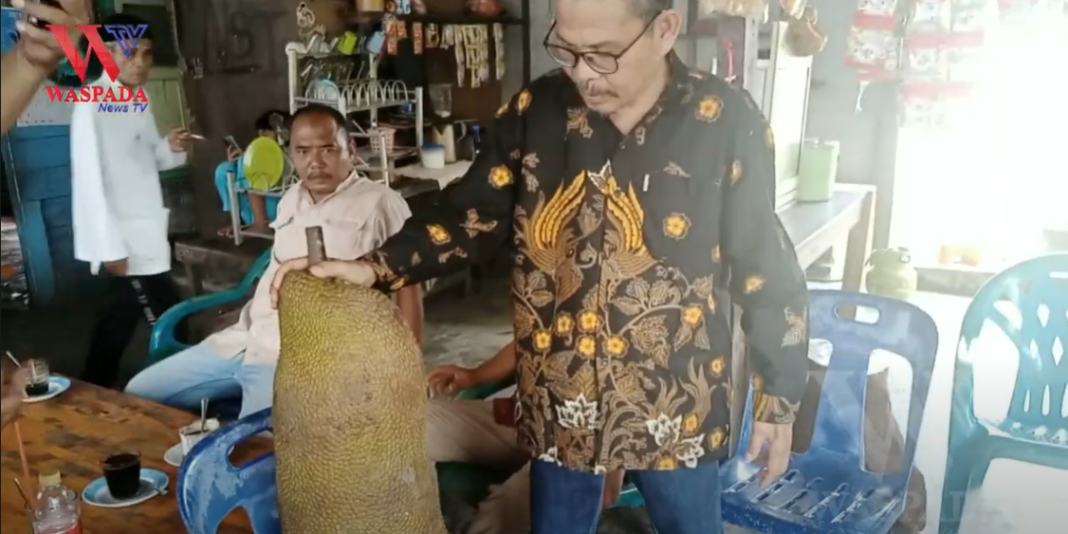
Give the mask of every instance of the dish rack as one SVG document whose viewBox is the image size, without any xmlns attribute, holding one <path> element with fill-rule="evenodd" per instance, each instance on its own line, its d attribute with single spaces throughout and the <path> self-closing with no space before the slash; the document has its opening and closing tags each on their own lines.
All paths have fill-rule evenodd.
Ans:
<svg viewBox="0 0 1068 534">
<path fill-rule="evenodd" d="M 254 194 L 266 197 L 281 198 L 289 188 L 298 184 L 299 180 L 290 157 L 286 152 L 283 174 L 278 184 L 266 190 L 238 187 L 236 183 L 236 177 L 234 171 L 227 172 L 227 191 L 229 198 L 232 237 L 235 245 L 242 245 L 245 236 L 273 240 L 273 234 L 257 232 L 249 229 L 250 225 L 244 225 L 241 216 L 241 211 L 239 201 L 241 194 Z M 287 147 L 283 146 L 283 151 Z"/>
<path fill-rule="evenodd" d="M 326 52 L 320 47 L 312 51 L 305 43 L 291 42 L 285 48 L 288 64 L 289 100 L 290 113 L 294 113 L 302 106 L 314 103 L 330 106 L 346 114 L 365 111 L 370 112 L 371 127 L 366 130 L 356 125 L 352 138 L 367 140 L 358 143 L 356 171 L 380 175 L 374 177 L 389 185 L 393 172 L 392 161 L 417 154 L 424 141 L 423 88 L 410 89 L 400 80 L 377 80 L 377 56 L 367 53 L 367 78 L 348 79 L 352 69 L 338 76 L 338 80 L 321 79 L 302 84 L 303 73 L 299 72 L 300 60 L 308 57 L 320 59 L 341 56 L 337 51 Z M 414 106 L 416 140 L 415 147 L 398 147 L 394 145 L 395 129 L 378 125 L 378 113 L 379 109 L 409 105 Z"/>
</svg>

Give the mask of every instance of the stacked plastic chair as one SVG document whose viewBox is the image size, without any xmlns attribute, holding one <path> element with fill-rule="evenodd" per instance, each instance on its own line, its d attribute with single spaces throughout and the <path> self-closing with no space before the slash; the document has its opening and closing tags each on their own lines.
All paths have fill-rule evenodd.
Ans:
<svg viewBox="0 0 1068 534">
<path fill-rule="evenodd" d="M 940 534 L 958 534 L 968 493 L 984 484 L 991 460 L 1002 458 L 1068 470 L 1068 417 L 1062 412 L 1068 384 L 1068 253 L 1036 258 L 1016 265 L 995 276 L 975 296 L 966 313 L 957 350 L 950 423 L 948 463 L 943 489 Z M 980 418 L 975 409 L 976 390 L 975 373 L 995 356 L 990 351 L 993 331 L 983 331 L 989 324 L 1008 337 L 1015 354 L 1008 355 L 1019 362 L 1010 403 L 1005 415 L 995 420 Z"/>
</svg>

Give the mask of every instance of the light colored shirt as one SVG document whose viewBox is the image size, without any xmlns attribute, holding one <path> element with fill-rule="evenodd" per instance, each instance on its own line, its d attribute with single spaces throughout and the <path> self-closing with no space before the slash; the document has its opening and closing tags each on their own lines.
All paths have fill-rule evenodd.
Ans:
<svg viewBox="0 0 1068 534">
<path fill-rule="evenodd" d="M 164 206 L 159 172 L 186 164 L 186 154 L 172 151 L 167 140 L 159 134 L 151 108 L 135 111 L 132 105 L 124 112 L 100 111 L 95 103 L 83 102 L 75 105 L 71 121 L 72 214 L 75 258 L 89 263 L 93 274 L 99 272 L 100 263 L 128 259 L 127 270 L 129 275 L 153 275 L 169 271 L 171 267 L 170 248 L 168 240 L 168 211 Z M 120 86 L 104 76 L 90 85 L 116 87 Z"/>
<path fill-rule="evenodd" d="M 331 259 L 354 260 L 376 249 L 389 237 L 398 232 L 411 213 L 403 197 L 386 185 L 370 181 L 354 174 L 339 186 L 333 194 L 316 203 L 302 186 L 292 187 L 283 197 L 279 204 L 277 218 L 271 225 L 275 230 L 272 260 L 260 282 L 251 301 L 245 305 L 236 324 L 207 338 L 205 342 L 220 356 L 231 358 L 244 352 L 244 365 L 277 365 L 280 347 L 280 336 L 278 314 L 271 304 L 270 285 L 279 263 L 308 255 L 306 228 L 318 226 L 322 228 L 326 252 Z"/>
</svg>

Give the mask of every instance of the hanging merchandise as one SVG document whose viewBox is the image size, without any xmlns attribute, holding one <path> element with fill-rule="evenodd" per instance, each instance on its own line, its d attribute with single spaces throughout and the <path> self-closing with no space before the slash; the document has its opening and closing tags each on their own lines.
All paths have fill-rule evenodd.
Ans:
<svg viewBox="0 0 1068 534">
<path fill-rule="evenodd" d="M 386 11 L 386 2 L 383 0 L 355 0 L 354 4 L 357 11 L 364 13 L 380 13 Z"/>
<path fill-rule="evenodd" d="M 315 35 L 325 35 L 325 27 L 317 23 L 316 15 L 306 2 L 301 2 L 296 9 L 297 34 L 301 41 L 306 43 Z"/>
<path fill-rule="evenodd" d="M 418 22 L 414 22 L 412 25 L 411 38 L 412 36 L 413 47 L 414 53 L 418 55 L 423 53 L 424 45 L 424 36 L 422 23 Z"/>
<path fill-rule="evenodd" d="M 766 8 L 766 0 L 698 0 L 698 19 L 706 19 L 727 16 L 740 17 L 757 20 L 764 20 Z M 798 4 L 798 11 L 803 7 L 803 3 L 796 0 L 784 0 L 784 4 Z"/>
<path fill-rule="evenodd" d="M 494 52 L 496 60 L 496 80 L 499 81 L 503 79 L 506 69 L 505 41 L 504 40 L 504 28 L 502 24 L 498 23 L 493 25 L 494 39 Z"/>
<path fill-rule="evenodd" d="M 952 7 L 951 26 L 951 37 L 947 46 L 948 82 L 953 83 L 975 84 L 986 71 L 983 66 L 984 54 L 985 29 L 992 5 L 990 0 L 956 0 Z"/>
<path fill-rule="evenodd" d="M 465 83 L 467 67 L 466 60 L 466 51 L 462 39 L 462 34 L 457 26 L 449 25 L 446 30 L 444 42 L 454 46 L 454 54 L 456 62 L 457 87 L 464 87 Z"/>
<path fill-rule="evenodd" d="M 954 117 L 959 112 L 961 100 L 968 96 L 984 71 L 982 66 L 984 50 L 985 24 L 992 5 L 991 0 L 912 0 L 910 15 L 906 29 L 905 64 L 903 75 L 901 120 L 903 125 L 927 128 L 941 128 L 956 121 Z"/>
<path fill-rule="evenodd" d="M 811 57 L 823 50 L 828 41 L 828 35 L 818 25 L 818 14 L 815 8 L 806 7 L 798 18 L 791 19 L 787 25 L 786 40 L 788 46 L 793 54 L 799 57 Z"/>
<path fill-rule="evenodd" d="M 490 27 L 484 25 L 478 26 L 476 32 L 477 37 L 479 54 L 479 76 L 482 83 L 489 83 L 493 77 L 490 61 Z"/>
<path fill-rule="evenodd" d="M 897 34 L 897 21 L 896 14 L 899 0 L 860 0 L 855 14 L 849 36 L 846 63 L 858 69 L 858 77 L 861 82 L 896 78 L 899 74 L 901 41 Z"/>
<path fill-rule="evenodd" d="M 947 124 L 948 106 L 949 102 L 943 98 L 937 89 L 929 85 L 914 84 L 901 86 L 899 119 L 902 126 L 929 129 L 938 129 L 943 127 Z"/>
<path fill-rule="evenodd" d="M 998 0 L 999 16 L 1002 22 L 1010 26 L 1020 27 L 1027 26 L 1046 18 L 1055 18 L 1062 15 L 1068 18 L 1068 3 L 1064 0 Z"/>
<path fill-rule="evenodd" d="M 404 28 L 404 22 L 394 19 L 388 19 L 383 22 L 385 34 L 386 34 L 385 51 L 385 55 L 395 55 L 398 53 L 399 41 L 401 38 L 401 33 Z"/>
<path fill-rule="evenodd" d="M 313 12 L 316 24 L 317 32 L 322 34 L 328 40 L 341 35 L 345 30 L 346 20 L 343 12 L 346 8 L 345 3 L 337 0 L 307 0 L 300 5 Z M 381 5 L 382 0 L 368 0 L 373 2 L 376 1 Z M 301 9 L 299 5 L 297 10 Z"/>
<path fill-rule="evenodd" d="M 783 18 L 794 19 L 802 19 L 807 5 L 807 0 L 779 0 L 781 11 Z"/>
<path fill-rule="evenodd" d="M 441 44 L 441 33 L 437 24 L 427 24 L 425 28 L 425 33 L 424 37 L 425 41 L 425 48 L 429 49 L 432 48 L 438 48 Z"/>
<path fill-rule="evenodd" d="M 494 17 L 500 14 L 501 10 L 501 5 L 499 0 L 467 0 L 466 5 L 469 12 L 477 16 L 490 17 Z"/>
<path fill-rule="evenodd" d="M 471 88 L 477 88 L 491 79 L 491 71 L 489 59 L 489 41 L 488 28 L 483 25 L 456 26 L 455 35 L 458 86 L 463 87 L 465 75 Z M 467 75 L 463 74 L 466 69 Z"/>
<path fill-rule="evenodd" d="M 907 32 L 910 36 L 918 34 L 937 35 L 949 34 L 951 27 L 951 0 L 913 0 L 912 8 L 908 24 Z"/>
</svg>

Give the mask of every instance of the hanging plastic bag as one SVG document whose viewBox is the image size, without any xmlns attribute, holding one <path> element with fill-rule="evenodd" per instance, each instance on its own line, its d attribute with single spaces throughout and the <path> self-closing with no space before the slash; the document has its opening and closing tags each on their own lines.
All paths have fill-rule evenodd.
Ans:
<svg viewBox="0 0 1068 534">
<path fill-rule="evenodd" d="M 913 82 L 941 82 L 948 81 L 949 76 L 948 49 L 944 47 L 945 36 L 935 35 L 923 35 L 909 38 L 907 42 L 904 70 L 904 79 Z"/>
<path fill-rule="evenodd" d="M 952 26 L 952 2 L 948 0 L 914 0 L 908 27 L 908 35 L 923 34 L 929 34 L 944 35 L 950 33 Z"/>
<path fill-rule="evenodd" d="M 698 19 L 711 18 L 722 16 L 727 16 L 742 17 L 757 20 L 763 20 L 766 6 L 766 0 L 699 0 L 698 7 Z"/>
<path fill-rule="evenodd" d="M 858 69 L 858 76 L 862 81 L 895 78 L 899 70 L 901 41 L 896 32 L 897 22 L 895 15 L 899 0 L 859 0 L 848 39 L 846 63 Z"/>
<path fill-rule="evenodd" d="M 900 93 L 901 101 L 901 107 L 899 117 L 901 127 L 915 129 L 940 129 L 945 124 L 947 111 L 945 101 L 939 98 L 938 94 L 928 88 L 919 86 L 905 86 Z"/>
<path fill-rule="evenodd" d="M 801 19 L 805 12 L 808 0 L 778 0 L 782 11 L 783 18 Z"/>
</svg>

